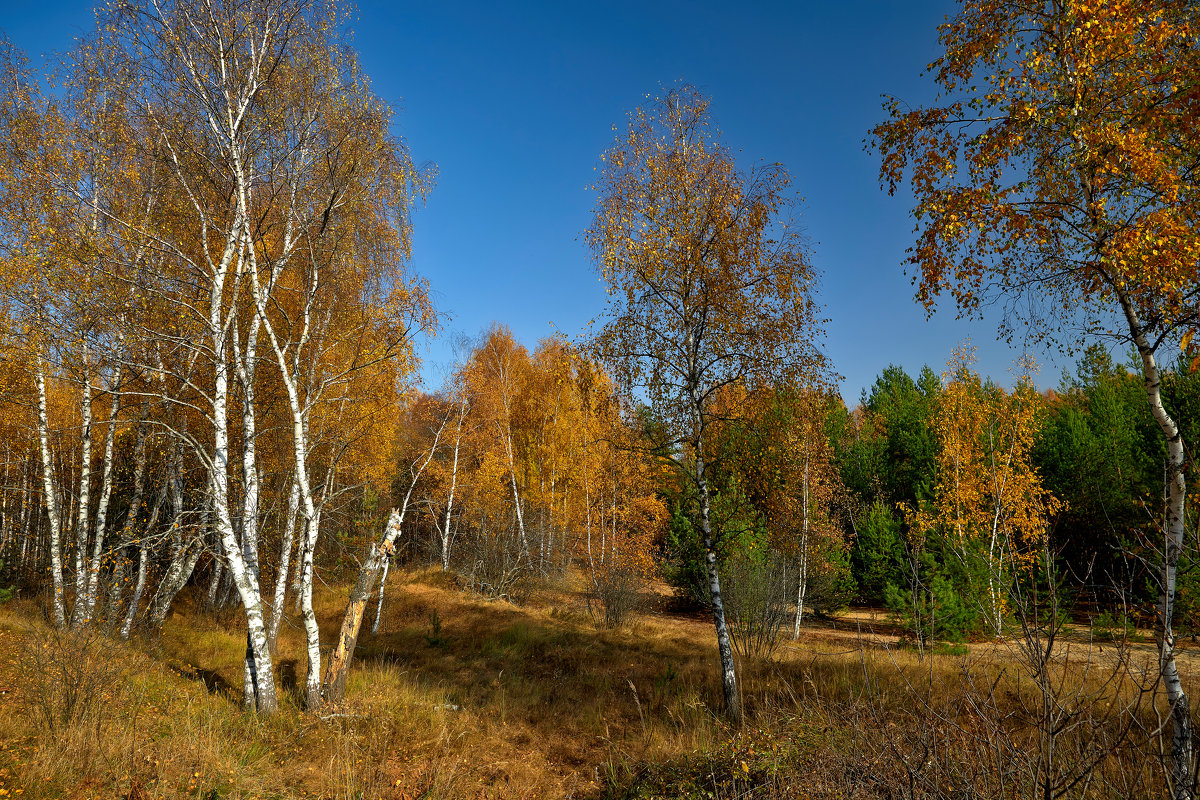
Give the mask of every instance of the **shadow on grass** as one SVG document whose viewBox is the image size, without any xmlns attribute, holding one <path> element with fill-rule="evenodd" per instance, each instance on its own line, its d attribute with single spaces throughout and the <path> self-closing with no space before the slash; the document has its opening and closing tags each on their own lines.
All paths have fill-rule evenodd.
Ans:
<svg viewBox="0 0 1200 800">
<path fill-rule="evenodd" d="M 209 694 L 222 696 L 232 701 L 240 699 L 235 695 L 233 685 L 220 674 L 214 670 L 188 664 L 168 663 L 168 669 L 174 673 L 184 678 L 202 683 Z"/>
</svg>

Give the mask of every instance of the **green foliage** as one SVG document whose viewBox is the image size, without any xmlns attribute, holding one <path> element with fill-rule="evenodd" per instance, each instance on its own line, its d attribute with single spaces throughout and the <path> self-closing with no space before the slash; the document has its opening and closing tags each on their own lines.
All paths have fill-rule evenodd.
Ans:
<svg viewBox="0 0 1200 800">
<path fill-rule="evenodd" d="M 444 648 L 446 644 L 446 638 L 443 631 L 442 622 L 436 608 L 428 614 L 429 630 L 424 636 L 428 644 L 432 647 Z"/>
<path fill-rule="evenodd" d="M 708 581 L 705 569 L 703 541 L 700 532 L 683 510 L 677 506 L 672 511 L 664 544 L 664 577 L 667 583 L 674 588 L 679 596 L 701 605 L 708 605 Z"/>
<path fill-rule="evenodd" d="M 925 645 L 935 640 L 960 642 L 982 631 L 984 623 L 982 609 L 986 608 L 987 568 L 986 555 L 952 546 L 944 537 L 929 537 L 921 549 L 909 554 L 904 583 L 888 583 L 885 601 L 912 638 Z"/>
<path fill-rule="evenodd" d="M 699 526 L 684 509 L 678 498 L 672 510 L 664 546 L 664 577 L 680 596 L 705 607 L 711 603 L 705 550 Z M 760 559 L 766 547 L 767 535 L 760 522 L 753 517 L 754 510 L 737 486 L 736 477 L 725 475 L 725 486 L 711 490 L 710 499 L 711 508 L 710 516 L 720 537 L 716 544 L 719 574 L 724 574 L 726 562 L 730 554 L 749 553 L 751 558 Z"/>
<path fill-rule="evenodd" d="M 862 597 L 872 603 L 885 600 L 887 585 L 900 583 L 905 555 L 901 522 L 885 503 L 877 499 L 866 511 L 857 527 L 857 536 L 850 554 L 850 566 L 852 575 Z"/>
<path fill-rule="evenodd" d="M 884 497 L 895 505 L 904 504 L 914 506 L 931 494 L 936 475 L 937 445 L 931 421 L 941 389 L 940 378 L 926 365 L 915 382 L 902 368 L 891 364 L 883 372 L 863 400 L 863 406 L 878 424 L 882 438 L 882 452 L 884 468 L 880 476 L 880 489 Z"/>
<path fill-rule="evenodd" d="M 1162 491 L 1162 461 L 1165 451 L 1158 429 L 1149 413 L 1141 379 L 1114 362 L 1106 350 L 1092 346 L 1081 357 L 1074 377 L 1064 376 L 1056 402 L 1051 403 L 1033 455 L 1048 489 L 1067 504 L 1054 529 L 1054 543 L 1069 563 L 1093 569 L 1092 582 L 1110 583 L 1126 571 L 1123 537 L 1147 531 L 1156 524 L 1152 502 Z"/>
<path fill-rule="evenodd" d="M 851 553 L 842 547 L 819 548 L 809 572 L 805 601 L 806 608 L 819 615 L 829 615 L 845 608 L 858 594 L 858 585 L 852 573 L 850 561 Z"/>
<path fill-rule="evenodd" d="M 15 585 L 9 585 L 8 587 L 0 586 L 0 604 L 10 601 L 15 597 Z M 4 575 L 6 570 L 6 565 L 3 559 L 0 559 L 0 575 Z"/>
<path fill-rule="evenodd" d="M 1130 617 L 1121 610 L 1104 609 L 1091 620 L 1092 635 L 1095 639 L 1101 641 L 1124 641 L 1132 638 L 1135 632 L 1135 627 Z"/>
</svg>

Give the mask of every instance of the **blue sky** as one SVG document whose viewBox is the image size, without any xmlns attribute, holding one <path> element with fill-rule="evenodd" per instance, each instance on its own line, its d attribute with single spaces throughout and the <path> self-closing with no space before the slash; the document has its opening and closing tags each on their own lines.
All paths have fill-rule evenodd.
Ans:
<svg viewBox="0 0 1200 800">
<path fill-rule="evenodd" d="M 851 406 L 889 362 L 915 373 L 926 362 L 940 371 L 955 344 L 968 338 L 979 348 L 980 371 L 1007 385 L 1017 351 L 996 340 L 996 318 L 958 322 L 948 301 L 930 321 L 915 302 L 902 263 L 913 238 L 908 196 L 890 197 L 877 185 L 878 157 L 863 148 L 868 129 L 882 118 L 881 95 L 894 95 L 915 106 L 933 100 L 933 84 L 921 71 L 937 54 L 936 27 L 956 6 L 944 0 L 897 2 L 684 2 L 680 1 L 364 3 L 352 23 L 356 49 L 379 94 L 396 108 L 395 131 L 407 140 L 417 161 L 437 163 L 439 179 L 425 206 L 416 213 L 413 268 L 429 280 L 438 309 L 450 315 L 443 338 L 426 346 L 426 379 L 438 383 L 453 331 L 474 335 L 498 320 L 530 346 L 556 330 L 574 338 L 603 311 L 605 295 L 582 238 L 596 198 L 589 190 L 600 153 L 610 145 L 627 112 L 661 87 L 685 80 L 711 96 L 714 119 L 744 165 L 763 160 L 786 164 L 803 201 L 800 218 L 823 276 L 820 298 L 828 320 L 823 346 L 843 379 L 842 395 Z M 92 2 L 0 3 L 0 29 L 33 58 L 68 49 L 73 37 L 91 27 Z M 1042 385 L 1054 385 L 1068 360 L 1037 349 Z"/>
</svg>

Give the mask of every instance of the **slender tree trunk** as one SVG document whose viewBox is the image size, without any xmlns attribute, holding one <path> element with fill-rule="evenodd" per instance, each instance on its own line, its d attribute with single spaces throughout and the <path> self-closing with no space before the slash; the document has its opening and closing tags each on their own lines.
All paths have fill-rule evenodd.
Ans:
<svg viewBox="0 0 1200 800">
<path fill-rule="evenodd" d="M 78 514 L 76 518 L 76 546 L 74 558 L 75 574 L 74 580 L 75 588 L 71 626 L 78 627 L 85 623 L 87 614 L 87 576 L 86 559 L 89 529 L 92 430 L 93 424 L 93 397 L 88 353 L 85 345 L 83 350 L 84 378 L 82 386 L 81 408 L 82 422 L 78 501 Z"/>
<path fill-rule="evenodd" d="M 137 524 L 145 489 L 145 480 L 148 461 L 147 448 L 147 426 L 146 419 L 148 410 L 144 406 L 142 415 L 138 422 L 135 435 L 133 487 L 129 506 L 118 544 L 118 557 L 113 573 L 107 612 L 106 616 L 110 625 L 115 621 L 124 589 L 125 573 L 128 549 L 131 543 L 132 532 Z"/>
<path fill-rule="evenodd" d="M 149 549 L 147 544 L 143 539 L 138 548 L 138 567 L 133 592 L 120 628 L 119 635 L 121 639 L 126 640 L 130 637 L 145 588 L 147 576 L 149 559 L 148 554 Z"/>
<path fill-rule="evenodd" d="M 1178 566 L 1184 545 L 1186 494 L 1186 448 L 1180 428 L 1163 403 L 1161 371 L 1157 365 L 1154 346 L 1150 343 L 1146 329 L 1128 296 L 1117 286 L 1117 294 L 1142 361 L 1144 385 L 1151 411 L 1167 442 L 1165 531 L 1158 614 L 1158 641 L 1161 675 L 1171 709 L 1172 728 L 1171 767 L 1172 797 L 1176 800 L 1193 800 L 1193 763 L 1194 749 L 1189 699 L 1182 685 L 1176 662 L 1176 644 L 1173 632 L 1173 618 Z"/>
<path fill-rule="evenodd" d="M 742 708 L 732 646 L 725 615 L 718 572 L 717 557 L 710 517 L 710 503 L 701 441 L 696 448 L 696 469 L 695 476 L 699 495 L 701 526 L 705 550 L 705 559 L 711 597 L 712 613 L 718 641 L 718 649 L 721 662 L 723 697 L 726 714 L 734 725 L 740 727 L 742 723 Z"/>
<path fill-rule="evenodd" d="M 301 584 L 298 596 L 306 638 L 306 657 L 308 668 L 306 680 L 306 708 L 312 711 L 319 709 L 322 703 L 320 640 L 319 629 L 313 604 L 314 561 L 316 540 L 315 532 L 319 527 L 319 510 L 312 525 L 305 518 L 304 525 L 303 552 L 301 562 Z"/>
<path fill-rule="evenodd" d="M 110 630 L 116 623 L 117 617 L 120 612 L 124 593 L 128 564 L 130 560 L 127 547 L 119 547 L 114 549 L 112 570 L 109 576 L 108 597 L 103 613 L 103 617 Z"/>
<path fill-rule="evenodd" d="M 0 561 L 6 551 L 12 528 L 10 521 L 11 511 L 11 486 L 9 480 L 8 472 L 11 461 L 11 445 L 6 444 L 5 448 L 4 473 L 2 492 L 0 496 Z"/>
<path fill-rule="evenodd" d="M 54 465 L 49 446 L 47 398 L 44 363 L 39 350 L 36 356 L 36 385 L 38 397 L 38 432 L 42 463 L 43 489 L 43 500 L 49 525 L 49 557 L 53 591 L 53 617 L 55 626 L 62 629 L 66 624 L 62 560 L 61 523 L 53 473 Z"/>
<path fill-rule="evenodd" d="M 442 572 L 448 572 L 450 567 L 451 529 L 450 530 L 452 510 L 457 483 L 457 472 L 461 440 L 461 433 L 463 421 L 466 411 L 466 407 L 464 403 L 460 408 L 459 418 L 457 422 L 455 443 L 452 466 L 451 480 L 441 538 L 441 550 Z"/>
<path fill-rule="evenodd" d="M 122 623 L 119 634 L 122 639 L 129 639 L 145 589 L 148 569 L 150 545 L 149 538 L 157 523 L 174 471 L 175 462 L 172 458 L 172 469 L 159 492 L 142 535 L 138 539 L 138 569 L 133 592 Z M 126 523 L 127 533 L 135 523 L 137 514 L 140 510 L 140 495 L 137 495 L 139 509 L 131 507 Z M 161 621 L 152 629 L 156 631 L 161 630 Z M 174 552 L 172 563 L 174 566 Z M 172 536 L 176 535 L 173 529 Z"/>
<path fill-rule="evenodd" d="M 120 410 L 120 387 L 122 371 L 118 366 L 113 381 L 109 423 L 103 459 L 101 486 L 101 494 L 98 503 L 91 560 L 88 569 L 84 623 L 89 622 L 94 617 L 99 587 L 99 578 L 106 537 L 107 516 L 112 494 L 114 453 L 117 417 Z"/>
<path fill-rule="evenodd" d="M 291 555 L 294 542 L 299 500 L 299 485 L 293 477 L 291 484 L 285 528 L 281 544 L 279 565 L 276 575 L 271 614 L 268 630 L 268 642 L 272 653 L 276 653 L 279 628 L 282 620 Z"/>
<path fill-rule="evenodd" d="M 803 480 L 802 491 L 802 521 L 798 565 L 799 578 L 798 583 L 796 609 L 793 632 L 793 640 L 798 640 L 803 616 L 807 586 L 809 538 L 810 497 L 809 486 L 809 444 L 806 436 L 805 443 Z"/>
<path fill-rule="evenodd" d="M 216 610 L 219 597 L 219 593 L 224 575 L 224 561 L 218 557 L 213 558 L 212 571 L 208 588 L 206 592 L 206 608 L 212 610 Z"/>
<path fill-rule="evenodd" d="M 531 562 L 532 558 L 525 527 L 522 506 L 517 484 L 513 454 L 513 448 L 510 434 L 507 444 L 509 458 L 511 487 L 514 500 L 514 505 L 523 554 L 527 562 Z"/>
</svg>

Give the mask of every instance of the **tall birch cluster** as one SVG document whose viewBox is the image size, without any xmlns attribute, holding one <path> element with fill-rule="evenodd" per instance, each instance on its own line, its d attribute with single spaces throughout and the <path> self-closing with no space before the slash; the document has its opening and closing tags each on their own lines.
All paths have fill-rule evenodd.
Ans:
<svg viewBox="0 0 1200 800">
<path fill-rule="evenodd" d="M 11 49 L 4 52 L 0 191 L 16 211 L 3 219 L 4 323 L 12 400 L 20 402 L 6 466 L 6 526 L 25 526 L 18 566 L 30 572 L 46 565 L 54 623 L 81 627 L 104 618 L 124 635 L 143 620 L 160 627 L 175 596 L 200 566 L 208 577 L 208 602 L 240 604 L 246 617 L 245 704 L 267 714 L 277 707 L 271 655 L 289 589 L 298 599 L 308 642 L 309 706 L 321 704 L 319 632 L 312 604 L 314 560 L 322 529 L 367 479 L 383 418 L 393 409 L 414 366 L 411 337 L 434 324 L 424 284 L 407 272 L 411 207 L 430 180 L 390 131 L 391 113 L 374 93 L 346 42 L 338 6 L 316 0 L 182 1 L 107 6 L 55 78 L 62 91 L 40 95 L 37 78 Z M 22 513 L 9 515 L 8 497 L 18 497 Z"/>
</svg>

